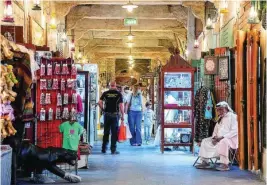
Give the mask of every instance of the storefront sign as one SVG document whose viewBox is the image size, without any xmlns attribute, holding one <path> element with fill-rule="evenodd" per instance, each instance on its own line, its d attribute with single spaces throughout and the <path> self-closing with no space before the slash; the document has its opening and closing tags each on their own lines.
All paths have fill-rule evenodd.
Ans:
<svg viewBox="0 0 267 185">
<path fill-rule="evenodd" d="M 234 41 L 233 29 L 234 23 L 234 19 L 230 20 L 221 30 L 220 35 L 220 47 L 228 47 L 232 48 L 234 43 L 233 41 Z"/>
<path fill-rule="evenodd" d="M 135 18 L 125 18 L 124 21 L 124 25 L 127 26 L 131 26 L 139 24 L 138 23 L 137 19 Z"/>
<path fill-rule="evenodd" d="M 151 73 L 146 73 L 146 74 L 141 76 L 142 79 L 149 79 L 154 77 L 154 73 L 149 72 Z"/>
</svg>

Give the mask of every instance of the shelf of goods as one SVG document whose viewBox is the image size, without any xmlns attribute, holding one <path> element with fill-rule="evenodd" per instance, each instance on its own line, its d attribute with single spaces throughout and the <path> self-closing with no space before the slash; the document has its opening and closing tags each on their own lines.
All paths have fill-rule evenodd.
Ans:
<svg viewBox="0 0 267 185">
<path fill-rule="evenodd" d="M 194 127 L 193 119 L 194 81 L 194 74 L 195 68 L 194 68 L 178 54 L 171 56 L 170 61 L 166 65 L 162 67 L 160 75 L 160 89 L 161 109 L 161 152 L 164 153 L 164 147 L 169 146 L 189 146 L 191 152 L 193 149 Z"/>
</svg>

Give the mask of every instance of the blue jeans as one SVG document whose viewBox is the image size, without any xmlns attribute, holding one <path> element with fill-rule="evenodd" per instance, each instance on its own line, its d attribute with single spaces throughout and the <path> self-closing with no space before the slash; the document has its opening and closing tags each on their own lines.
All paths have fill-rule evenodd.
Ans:
<svg viewBox="0 0 267 185">
<path fill-rule="evenodd" d="M 150 140 L 151 132 L 151 125 L 144 125 L 144 136 L 146 141 L 149 141 Z"/>
<path fill-rule="evenodd" d="M 140 111 L 130 111 L 128 117 L 129 126 L 131 134 L 132 134 L 132 138 L 130 139 L 130 143 L 131 145 L 136 144 L 142 144 L 141 131 L 142 114 L 142 112 Z"/>
</svg>

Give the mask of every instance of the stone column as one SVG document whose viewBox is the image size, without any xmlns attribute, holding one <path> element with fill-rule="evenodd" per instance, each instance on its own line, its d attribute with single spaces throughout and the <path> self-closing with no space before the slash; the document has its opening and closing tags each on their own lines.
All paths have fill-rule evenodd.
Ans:
<svg viewBox="0 0 267 185">
<path fill-rule="evenodd" d="M 191 59 L 195 58 L 194 46 L 195 34 L 195 17 L 192 12 L 191 8 L 189 8 L 188 14 L 187 29 L 187 47 L 188 55 L 186 57 L 187 60 L 191 60 Z"/>
</svg>

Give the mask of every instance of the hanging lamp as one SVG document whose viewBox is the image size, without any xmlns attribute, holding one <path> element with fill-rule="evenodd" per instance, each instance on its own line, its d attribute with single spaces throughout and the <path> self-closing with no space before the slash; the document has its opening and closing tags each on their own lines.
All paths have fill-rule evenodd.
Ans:
<svg viewBox="0 0 267 185">
<path fill-rule="evenodd" d="M 210 14 L 208 14 L 208 18 L 206 24 L 206 29 L 208 30 L 212 30 L 213 28 L 213 24 L 211 19 Z"/>
<path fill-rule="evenodd" d="M 33 10 L 41 10 L 40 4 L 40 0 L 34 0 L 34 5 L 32 9 Z"/>
<path fill-rule="evenodd" d="M 258 15 L 257 11 L 256 11 L 254 6 L 251 6 L 248 19 L 248 24 L 258 24 L 260 21 L 258 17 Z"/>
<path fill-rule="evenodd" d="M 127 4 L 122 6 L 122 8 L 127 9 L 128 12 L 132 12 L 134 9 L 138 7 L 138 6 L 133 4 L 133 3 L 129 1 Z"/>
<path fill-rule="evenodd" d="M 220 8 L 220 12 L 221 14 L 225 14 L 229 12 L 228 8 L 228 4 L 226 0 L 222 2 L 222 8 Z"/>
<path fill-rule="evenodd" d="M 4 18 L 1 20 L 4 22 L 8 22 L 13 23 L 14 21 L 13 15 L 12 2 L 11 0 L 7 0 L 3 3 L 5 3 L 4 14 Z"/>
<path fill-rule="evenodd" d="M 56 29 L 57 28 L 55 16 L 53 13 L 51 16 L 50 25 L 50 29 Z"/>
<path fill-rule="evenodd" d="M 133 42 L 127 42 L 127 46 L 130 48 L 132 48 L 134 44 Z"/>
<path fill-rule="evenodd" d="M 128 40 L 131 41 L 133 40 L 134 36 L 132 33 L 131 29 L 131 25 L 130 28 L 130 30 L 128 35 L 127 36 Z"/>
</svg>

